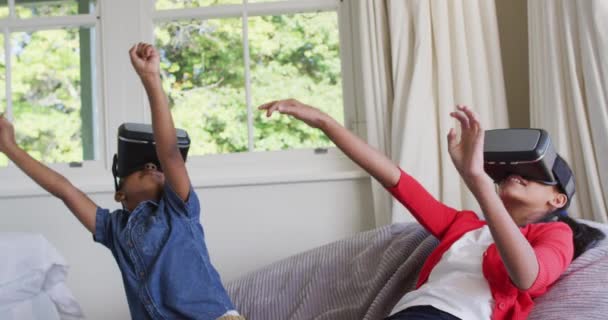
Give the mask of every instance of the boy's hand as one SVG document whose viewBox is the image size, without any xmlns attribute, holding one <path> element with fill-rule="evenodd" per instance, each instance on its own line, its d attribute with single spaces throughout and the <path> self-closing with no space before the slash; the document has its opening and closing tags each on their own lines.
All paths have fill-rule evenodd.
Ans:
<svg viewBox="0 0 608 320">
<path fill-rule="evenodd" d="M 3 112 L 0 115 L 0 152 L 7 153 L 8 149 L 16 145 L 13 125 L 5 118 Z"/>
<path fill-rule="evenodd" d="M 276 111 L 282 114 L 290 115 L 304 122 L 308 125 L 315 128 L 320 128 L 323 122 L 328 116 L 320 110 L 302 103 L 294 99 L 289 99 L 285 100 L 281 100 L 269 102 L 258 107 L 259 110 L 266 110 L 267 117 L 269 117 Z"/>
<path fill-rule="evenodd" d="M 158 51 L 151 45 L 146 43 L 139 43 L 132 47 L 129 51 L 131 62 L 134 68 L 137 73 L 141 78 L 149 76 L 158 77 L 160 73 L 160 69 L 159 65 L 160 59 Z"/>
<path fill-rule="evenodd" d="M 53 195 L 61 199 L 88 230 L 94 233 L 95 229 L 95 221 L 97 205 L 81 191 L 75 187 L 64 177 L 41 163 L 30 156 L 16 145 L 13 126 L 1 113 L 0 115 L 0 151 L 7 154 L 8 158 L 39 185 Z"/>
<path fill-rule="evenodd" d="M 484 170 L 484 161 L 483 157 L 484 137 L 485 132 L 479 122 L 477 114 L 468 107 L 458 104 L 456 112 L 450 113 L 450 116 L 458 120 L 462 130 L 461 138 L 458 142 L 454 128 L 451 129 L 448 135 L 448 143 L 449 153 L 456 168 L 467 184 L 471 187 L 471 183 L 475 184 L 477 179 L 483 179 L 487 176 Z"/>
</svg>

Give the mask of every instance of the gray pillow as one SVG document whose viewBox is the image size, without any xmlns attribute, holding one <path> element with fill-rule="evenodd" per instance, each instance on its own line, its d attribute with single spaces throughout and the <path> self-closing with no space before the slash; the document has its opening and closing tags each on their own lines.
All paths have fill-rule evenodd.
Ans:
<svg viewBox="0 0 608 320">
<path fill-rule="evenodd" d="M 587 251 L 577 258 L 555 284 L 543 295 L 535 300 L 535 306 L 529 318 L 531 320 L 549 319 L 553 320 L 568 319 L 608 319 L 608 240 L 605 239 L 595 247 Z M 608 225 L 598 223 L 585 220 L 578 220 L 601 230 L 608 235 Z"/>
</svg>

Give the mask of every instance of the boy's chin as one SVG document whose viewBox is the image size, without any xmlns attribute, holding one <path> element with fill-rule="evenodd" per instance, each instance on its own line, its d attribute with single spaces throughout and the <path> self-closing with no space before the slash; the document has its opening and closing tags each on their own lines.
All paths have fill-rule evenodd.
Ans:
<svg viewBox="0 0 608 320">
<path fill-rule="evenodd" d="M 144 193 L 144 197 L 148 200 L 154 200 L 156 201 L 160 199 L 162 195 L 163 188 L 162 184 L 155 184 L 148 187 Z"/>
<path fill-rule="evenodd" d="M 163 190 L 163 186 L 162 184 L 158 184 L 155 189 L 153 193 L 152 194 L 153 198 L 157 200 L 161 198 Z"/>
</svg>

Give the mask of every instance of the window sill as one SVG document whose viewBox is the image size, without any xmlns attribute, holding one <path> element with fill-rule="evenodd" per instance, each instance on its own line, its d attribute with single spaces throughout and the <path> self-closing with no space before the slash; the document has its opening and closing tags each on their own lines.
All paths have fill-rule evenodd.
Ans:
<svg viewBox="0 0 608 320">
<path fill-rule="evenodd" d="M 370 176 L 335 148 L 330 148 L 319 154 L 312 149 L 269 152 L 259 152 L 238 154 L 216 155 L 189 158 L 187 163 L 189 174 L 192 184 L 195 188 L 211 188 L 245 186 L 302 183 L 364 179 Z M 70 168 L 66 165 L 51 166 L 84 192 L 89 194 L 114 192 L 111 172 L 95 163 L 84 163 L 81 168 Z M 23 173 L 16 168 L 0 169 L 0 181 L 10 181 L 10 184 L 4 183 L 0 184 L 0 199 L 13 198 L 24 198 L 46 196 L 48 193 L 37 185 Z"/>
</svg>

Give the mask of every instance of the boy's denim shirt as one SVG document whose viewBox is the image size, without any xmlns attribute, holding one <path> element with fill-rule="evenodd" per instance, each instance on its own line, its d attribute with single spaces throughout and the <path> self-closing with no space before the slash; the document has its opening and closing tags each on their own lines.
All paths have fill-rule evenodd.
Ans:
<svg viewBox="0 0 608 320">
<path fill-rule="evenodd" d="M 114 256 L 121 271 L 132 319 L 193 319 L 210 320 L 219 318 L 234 307 L 222 284 L 218 273 L 211 263 L 205 242 L 203 229 L 200 223 L 200 202 L 191 187 L 187 202 L 183 201 L 168 184 L 166 184 L 160 202 L 149 201 L 141 202 L 131 214 L 126 210 L 117 210 L 112 214 L 106 209 L 97 208 L 94 240 L 108 247 Z"/>
</svg>

